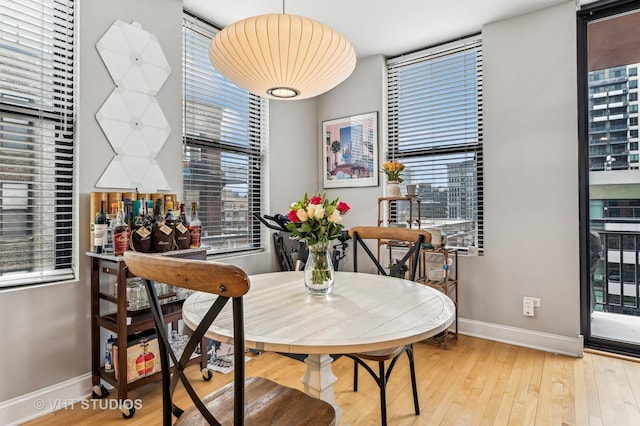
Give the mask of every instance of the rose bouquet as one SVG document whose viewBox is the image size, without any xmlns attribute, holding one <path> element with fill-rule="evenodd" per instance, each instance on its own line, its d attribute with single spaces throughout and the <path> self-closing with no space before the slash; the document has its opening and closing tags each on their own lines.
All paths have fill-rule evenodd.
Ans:
<svg viewBox="0 0 640 426">
<path fill-rule="evenodd" d="M 332 201 L 327 200 L 326 193 L 313 195 L 310 199 L 306 192 L 303 198 L 291 205 L 288 217 L 290 221 L 286 226 L 291 232 L 291 238 L 306 242 L 310 248 L 304 270 L 305 280 L 305 285 L 310 294 L 319 295 L 327 294 L 332 290 L 334 272 L 329 253 L 329 241 L 336 239 L 340 236 L 343 226 L 340 222 L 342 221 L 342 216 L 348 212 L 350 208 L 348 204 L 341 202 L 337 198 Z"/>
<path fill-rule="evenodd" d="M 286 226 L 291 232 L 293 238 L 305 242 L 310 246 L 320 243 L 326 243 L 339 237 L 343 227 L 341 223 L 343 215 L 351 209 L 347 203 L 341 202 L 337 198 L 330 202 L 326 197 L 326 193 L 314 195 L 310 198 L 306 192 L 303 199 L 292 204 L 288 216 L 290 221 Z"/>
</svg>

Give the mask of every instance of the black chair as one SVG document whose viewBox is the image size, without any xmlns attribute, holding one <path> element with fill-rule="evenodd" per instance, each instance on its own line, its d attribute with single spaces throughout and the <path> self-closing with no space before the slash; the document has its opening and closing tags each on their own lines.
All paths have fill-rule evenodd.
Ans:
<svg viewBox="0 0 640 426">
<path fill-rule="evenodd" d="M 163 425 L 168 426 L 172 424 L 172 413 L 178 418 L 175 424 L 243 425 L 246 421 L 248 425 L 334 425 L 336 420 L 334 408 L 329 404 L 306 394 L 302 391 L 281 385 L 265 378 L 245 378 L 245 367 L 243 297 L 250 289 L 249 277 L 238 267 L 201 260 L 184 259 L 133 252 L 126 252 L 124 258 L 129 271 L 140 278 L 144 279 L 158 336 L 162 373 Z M 232 304 L 234 329 L 234 381 L 201 399 L 195 391 L 184 371 L 190 356 L 211 324 L 230 300 Z M 160 304 L 157 297 L 153 280 L 193 290 L 207 292 L 218 296 L 190 338 L 179 360 L 170 346 Z M 185 411 L 173 404 L 173 394 L 179 379 L 195 405 Z M 169 357 L 174 362 L 173 376 L 170 372 Z"/>
<path fill-rule="evenodd" d="M 405 271 L 409 273 L 407 279 L 415 281 L 422 245 L 431 241 L 431 234 L 426 230 L 387 227 L 371 227 L 362 226 L 350 228 L 349 232 L 353 243 L 353 271 L 358 272 L 358 247 L 363 249 L 379 274 L 404 277 Z M 406 353 L 408 358 L 412 385 L 415 414 L 420 415 L 415 369 L 413 345 L 409 344 L 382 350 L 360 353 L 349 354 L 345 355 L 354 360 L 354 391 L 358 391 L 358 365 L 362 366 L 374 379 L 378 385 L 380 393 L 381 415 L 381 425 L 387 425 L 386 402 L 386 385 L 396 363 L 403 353 Z M 377 253 L 380 253 L 380 245 L 384 244 L 392 250 L 400 251 L 405 254 L 399 259 L 391 263 L 390 268 L 384 269 L 378 254 L 374 254 L 365 241 L 374 241 L 378 246 Z M 378 363 L 378 374 L 373 369 L 364 361 L 373 361 Z M 385 361 L 390 361 L 389 366 L 385 369 Z"/>
</svg>

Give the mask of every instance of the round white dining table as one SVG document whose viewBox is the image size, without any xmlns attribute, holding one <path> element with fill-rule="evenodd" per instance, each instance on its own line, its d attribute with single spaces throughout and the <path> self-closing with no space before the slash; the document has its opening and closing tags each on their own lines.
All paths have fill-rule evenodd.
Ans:
<svg viewBox="0 0 640 426">
<path fill-rule="evenodd" d="M 335 403 L 333 387 L 336 379 L 331 370 L 332 354 L 345 354 L 377 350 L 421 341 L 442 332 L 452 324 L 455 316 L 455 306 L 448 296 L 432 288 L 412 281 L 374 274 L 347 272 L 336 272 L 333 291 L 327 296 L 312 296 L 307 293 L 303 280 L 303 272 L 276 272 L 250 276 L 250 291 L 244 296 L 245 346 L 257 350 L 309 355 L 305 359 L 306 371 L 302 380 L 305 392 L 334 405 L 339 425 L 342 410 Z M 186 325 L 192 329 L 198 325 L 216 296 L 198 291 L 187 298 L 183 306 L 182 316 Z M 230 305 L 228 303 L 205 334 L 208 338 L 226 343 L 232 343 L 233 325 Z"/>
</svg>

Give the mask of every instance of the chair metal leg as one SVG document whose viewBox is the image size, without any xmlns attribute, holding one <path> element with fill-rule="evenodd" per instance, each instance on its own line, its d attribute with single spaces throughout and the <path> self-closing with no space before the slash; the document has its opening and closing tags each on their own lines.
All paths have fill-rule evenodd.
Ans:
<svg viewBox="0 0 640 426">
<path fill-rule="evenodd" d="M 353 388 L 354 392 L 358 390 L 358 363 L 354 358 L 354 369 L 353 384 L 354 382 Z"/>
<path fill-rule="evenodd" d="M 379 370 L 378 383 L 380 390 L 381 415 L 381 422 L 382 426 L 387 426 L 386 397 L 386 382 L 384 361 L 379 361 Z"/>
<path fill-rule="evenodd" d="M 420 414 L 419 402 L 418 399 L 417 384 L 415 372 L 414 354 L 412 345 L 407 351 L 409 359 L 410 372 L 412 384 L 414 404 L 415 414 L 418 415 Z"/>
</svg>

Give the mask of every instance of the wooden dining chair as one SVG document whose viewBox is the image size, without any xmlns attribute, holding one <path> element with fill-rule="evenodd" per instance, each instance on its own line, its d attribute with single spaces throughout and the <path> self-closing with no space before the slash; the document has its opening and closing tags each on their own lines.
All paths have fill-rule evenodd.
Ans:
<svg viewBox="0 0 640 426">
<path fill-rule="evenodd" d="M 353 252 L 353 271 L 358 273 L 358 248 L 362 248 L 373 265 L 380 275 L 401 276 L 406 268 L 408 275 L 406 279 L 415 281 L 422 245 L 431 242 L 431 234 L 426 230 L 386 227 L 357 226 L 350 229 L 349 234 L 352 240 Z M 345 355 L 354 360 L 354 391 L 358 391 L 358 365 L 362 366 L 374 379 L 378 385 L 380 394 L 381 414 L 381 425 L 387 425 L 386 404 L 386 386 L 395 365 L 404 352 L 408 356 L 413 395 L 415 414 L 420 415 L 415 369 L 413 345 L 408 344 L 387 349 L 368 352 L 349 354 Z M 390 264 L 388 268 L 384 268 L 380 254 L 380 245 L 384 245 L 390 249 Z M 404 254 L 393 263 L 391 254 L 394 250 Z M 378 362 L 378 373 L 364 361 Z M 377 245 L 377 255 L 373 252 L 366 241 L 373 242 Z M 385 370 L 385 364 L 389 360 L 389 366 Z"/>
<path fill-rule="evenodd" d="M 244 425 L 334 425 L 336 420 L 335 410 L 329 403 L 313 397 L 299 390 L 284 386 L 265 378 L 245 378 L 245 362 L 243 296 L 250 290 L 250 282 L 244 271 L 237 267 L 201 260 L 185 259 L 126 251 L 124 258 L 130 273 L 144 280 L 158 337 L 162 374 L 163 426 L 172 425 L 172 414 L 178 417 L 175 424 Z M 196 392 L 184 372 L 189 358 L 209 327 L 228 302 L 232 304 L 234 331 L 233 345 L 234 355 L 233 381 L 202 399 Z M 160 303 L 155 291 L 154 281 L 217 295 L 211 307 L 191 336 L 179 360 L 170 345 Z M 195 406 L 184 411 L 173 403 L 173 395 L 179 379 Z M 170 373 L 169 358 L 173 361 L 173 374 Z"/>
</svg>

